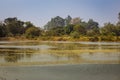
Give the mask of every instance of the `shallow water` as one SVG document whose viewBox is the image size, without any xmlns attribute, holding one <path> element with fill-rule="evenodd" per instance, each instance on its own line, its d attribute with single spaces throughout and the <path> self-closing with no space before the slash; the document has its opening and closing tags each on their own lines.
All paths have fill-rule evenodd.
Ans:
<svg viewBox="0 0 120 80">
<path fill-rule="evenodd" d="M 54 65 L 50 66 L 25 66 L 19 67 L 21 66 L 14 67 L 16 66 L 12 67 L 0 67 L 0 80 L 120 80 L 120 64 L 80 64 L 78 65 L 60 65 L 52 66 Z"/>
<path fill-rule="evenodd" d="M 119 64 L 120 62 L 120 43 L 114 42 L 66 42 L 62 41 L 62 42 L 57 41 L 53 41 L 33 42 L 15 42 L 3 41 L 5 42 L 0 42 L 0 65 L 17 64 L 15 65 L 19 64 L 22 65 L 22 64 L 26 65 L 27 64 L 31 65 L 36 64 L 36 65 L 47 64 L 64 64 L 69 63 L 67 64 L 84 63 L 108 63 L 110 64 L 115 63 Z"/>
</svg>

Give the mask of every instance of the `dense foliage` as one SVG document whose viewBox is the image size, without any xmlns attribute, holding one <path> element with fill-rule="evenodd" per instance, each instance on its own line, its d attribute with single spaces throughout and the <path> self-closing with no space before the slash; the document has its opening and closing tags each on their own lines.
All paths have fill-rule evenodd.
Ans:
<svg viewBox="0 0 120 80">
<path fill-rule="evenodd" d="M 74 39 L 78 39 L 84 36 L 89 38 L 89 40 L 94 41 L 103 41 L 107 40 L 112 41 L 120 41 L 120 12 L 118 15 L 118 20 L 117 24 L 113 24 L 109 22 L 104 24 L 104 26 L 102 27 L 100 27 L 98 22 L 94 21 L 93 19 L 89 19 L 88 22 L 84 21 L 78 17 L 74 18 L 68 15 L 65 19 L 59 16 L 55 16 L 57 17 L 51 19 L 44 27 L 44 29 L 39 28 L 37 27 L 29 21 L 27 22 L 22 21 L 17 19 L 16 17 L 12 18 L 8 18 L 1 22 L 0 23 L 0 37 L 8 37 L 23 36 L 27 38 L 33 38 L 41 36 L 42 37 L 61 37 L 66 36 L 70 37 Z"/>
<path fill-rule="evenodd" d="M 41 31 L 39 31 L 41 30 L 36 27 L 31 27 L 29 28 L 25 31 L 25 34 L 28 39 L 29 38 L 34 38 L 40 36 Z"/>
<path fill-rule="evenodd" d="M 20 36 L 24 36 L 24 34 L 27 38 L 30 37 L 35 37 L 40 35 L 41 33 L 40 34 L 40 29 L 35 26 L 30 22 L 24 22 L 20 20 L 19 20 L 15 17 L 13 18 L 8 18 L 3 21 L 5 22 L 1 22 L 0 25 L 0 37 L 9 37 L 13 36 L 11 37 Z"/>
</svg>

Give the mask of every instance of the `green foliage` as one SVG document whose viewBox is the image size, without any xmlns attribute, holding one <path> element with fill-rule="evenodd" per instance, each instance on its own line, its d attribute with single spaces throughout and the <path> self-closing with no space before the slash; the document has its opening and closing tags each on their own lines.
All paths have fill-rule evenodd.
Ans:
<svg viewBox="0 0 120 80">
<path fill-rule="evenodd" d="M 99 38 L 101 38 L 101 41 L 117 41 L 117 38 L 114 36 L 110 35 L 104 36 L 103 35 Z"/>
<path fill-rule="evenodd" d="M 75 39 L 80 37 L 79 33 L 76 31 L 75 31 L 70 34 L 72 38 L 76 38 Z"/>
<path fill-rule="evenodd" d="M 65 26 L 65 20 L 62 18 L 58 16 L 57 17 L 50 19 L 52 20 L 48 22 L 44 27 L 46 30 L 50 30 L 50 29 L 58 27 L 62 27 Z"/>
<path fill-rule="evenodd" d="M 94 37 L 90 37 L 89 40 L 90 41 L 94 41 L 92 42 L 98 41 L 99 41 L 99 40 L 98 36 L 92 36 Z"/>
<path fill-rule="evenodd" d="M 66 27 L 68 24 L 69 26 L 72 19 L 71 16 L 67 15 L 69 16 L 65 19 L 65 23 Z"/>
<path fill-rule="evenodd" d="M 23 34 L 24 32 L 24 22 L 23 22 L 19 20 L 16 19 L 18 18 L 8 18 L 4 20 L 5 24 L 5 25 L 7 28 L 10 34 L 14 35 L 14 36 Z"/>
<path fill-rule="evenodd" d="M 65 34 L 69 35 L 73 30 L 74 25 L 68 24 L 70 25 L 68 25 L 65 27 L 64 28 Z"/>
<path fill-rule="evenodd" d="M 25 36 L 28 38 L 34 38 L 40 36 L 40 32 L 41 32 L 39 28 L 35 27 L 31 27 L 27 29 L 25 33 Z"/>
<path fill-rule="evenodd" d="M 2 23 L 0 23 L 0 37 L 4 37 L 7 36 L 8 31 L 7 30 L 6 26 Z"/>
<path fill-rule="evenodd" d="M 100 34 L 99 28 L 95 28 L 93 29 L 87 30 L 87 36 L 99 36 Z"/>
<path fill-rule="evenodd" d="M 110 23 L 106 23 L 104 26 L 104 27 L 101 28 L 101 36 L 102 34 L 101 40 L 106 41 L 104 40 L 109 41 L 117 41 L 118 38 L 119 40 L 120 32 L 120 26 L 119 25 L 115 25 Z"/>
<path fill-rule="evenodd" d="M 58 27 L 54 28 L 50 29 L 52 30 L 47 31 L 47 35 L 50 36 L 59 36 L 64 35 L 65 31 L 64 33 L 64 28 L 62 27 Z"/>
<path fill-rule="evenodd" d="M 77 32 L 81 35 L 85 35 L 86 33 L 85 27 L 84 27 L 79 24 L 78 24 L 74 26 L 73 30 Z"/>
<path fill-rule="evenodd" d="M 120 13 L 119 11 L 118 16 L 119 22 L 120 20 Z"/>
<path fill-rule="evenodd" d="M 2 37 L 9 36 L 7 37 L 11 36 L 10 37 L 20 36 L 25 34 L 27 37 L 31 37 L 31 38 L 35 36 L 36 37 L 37 35 L 38 37 L 40 33 L 40 29 L 39 29 L 36 27 L 30 22 L 24 22 L 19 20 L 15 17 L 13 18 L 9 18 L 5 19 L 3 24 L 0 24 L 0 36 Z"/>
<path fill-rule="evenodd" d="M 56 17 L 51 19 L 45 27 L 45 29 L 46 27 L 48 31 L 47 32 L 46 31 L 47 35 L 51 36 L 49 35 L 55 36 L 59 36 L 66 35 L 70 36 L 69 35 L 73 37 L 74 38 L 79 38 L 79 36 L 84 36 L 82 35 L 89 37 L 89 40 L 92 41 L 99 41 L 100 39 L 100 37 L 98 36 L 105 36 L 109 38 L 108 36 L 116 36 L 118 38 L 120 35 L 120 25 L 116 24 L 117 25 L 114 25 L 110 23 L 106 24 L 101 28 L 99 28 L 99 26 L 98 22 L 94 21 L 93 19 L 89 19 L 89 21 L 87 22 L 83 21 L 78 17 L 72 19 L 69 15 L 68 17 L 64 19 L 60 19 L 60 17 L 58 16 Z M 60 26 L 63 28 L 58 28 L 60 27 L 59 24 L 60 22 L 60 24 L 65 23 L 65 28 L 64 26 Z M 102 41 L 102 37 L 101 38 Z M 118 22 L 119 24 L 119 21 Z"/>
<path fill-rule="evenodd" d="M 93 19 L 89 19 L 88 24 L 87 22 L 86 29 L 88 30 L 96 28 L 100 28 L 97 26 L 99 25 L 97 21 L 96 23 Z"/>
<path fill-rule="evenodd" d="M 93 19 L 89 19 L 89 21 L 88 22 L 82 21 L 79 17 L 73 18 L 71 18 L 71 16 L 66 17 L 68 18 L 63 19 L 62 17 L 58 16 L 54 18 L 53 18 L 44 26 L 45 30 L 42 31 L 40 28 L 38 28 L 29 21 L 27 22 L 22 21 L 17 19 L 16 17 L 12 18 L 8 18 L 3 21 L 5 22 L 0 23 L 0 37 L 6 37 L 13 36 L 11 37 L 21 36 L 29 38 L 35 38 L 40 36 L 41 34 L 43 38 L 43 40 L 50 39 L 51 41 L 54 37 L 54 40 L 70 40 L 68 39 L 61 38 L 64 36 L 71 37 L 77 39 L 75 38 L 79 38 L 79 40 L 84 40 L 86 38 L 86 40 L 95 41 L 115 41 L 120 40 L 120 12 L 118 15 L 118 20 L 117 24 L 106 23 L 102 28 L 100 27 L 99 26 L 98 22 L 94 21 Z M 85 38 L 83 38 L 84 36 Z"/>
<path fill-rule="evenodd" d="M 25 31 L 26 30 L 31 27 L 36 27 L 29 21 L 24 23 L 25 27 Z"/>
<path fill-rule="evenodd" d="M 101 31 L 102 35 L 114 35 L 112 36 L 116 35 L 115 32 L 116 32 L 116 28 L 114 24 L 108 23 L 106 23 L 102 29 L 101 27 Z"/>
<path fill-rule="evenodd" d="M 116 26 L 115 30 L 116 28 L 115 32 L 116 36 L 120 36 L 120 24 L 119 26 Z"/>
</svg>

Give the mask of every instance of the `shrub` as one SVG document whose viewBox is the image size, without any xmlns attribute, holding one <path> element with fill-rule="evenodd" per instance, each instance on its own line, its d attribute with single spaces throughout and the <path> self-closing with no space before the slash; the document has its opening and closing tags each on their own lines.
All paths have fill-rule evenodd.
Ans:
<svg viewBox="0 0 120 80">
<path fill-rule="evenodd" d="M 71 36 L 71 37 L 75 38 L 79 38 L 80 37 L 78 32 L 75 31 L 70 34 Z"/>
<path fill-rule="evenodd" d="M 40 32 L 41 32 L 39 28 L 33 27 L 31 27 L 27 29 L 25 33 L 26 38 L 34 38 L 40 36 Z"/>
</svg>

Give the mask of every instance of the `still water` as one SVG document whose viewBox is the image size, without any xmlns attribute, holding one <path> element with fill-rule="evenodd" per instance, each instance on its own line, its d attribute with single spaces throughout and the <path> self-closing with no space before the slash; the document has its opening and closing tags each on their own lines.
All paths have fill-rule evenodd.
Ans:
<svg viewBox="0 0 120 80">
<path fill-rule="evenodd" d="M 51 41 L 33 42 L 21 42 L 1 41 L 0 44 L 0 65 L 29 65 L 27 64 L 32 65 L 51 64 L 71 64 L 90 63 L 88 64 L 95 63 L 105 63 L 112 64 L 116 63 L 119 64 L 120 62 L 120 43 L 116 42 L 67 42 Z"/>
</svg>

